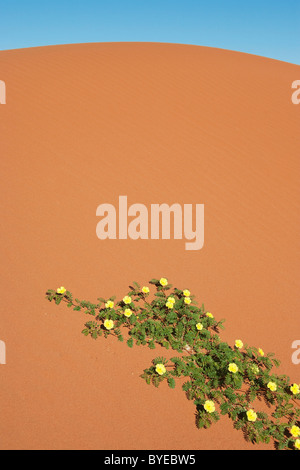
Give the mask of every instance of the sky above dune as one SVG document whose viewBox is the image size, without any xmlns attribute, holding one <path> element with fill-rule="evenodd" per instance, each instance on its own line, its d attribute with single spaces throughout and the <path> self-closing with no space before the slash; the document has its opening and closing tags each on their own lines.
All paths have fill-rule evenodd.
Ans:
<svg viewBox="0 0 300 470">
<path fill-rule="evenodd" d="M 183 0 L 154 0 L 150 1 L 132 0 L 80 0 L 24 1 L 16 0 L 4 1 L 0 0 L 0 50 L 14 49 L 49 45 L 100 42 L 156 42 L 190 44 L 240 51 L 293 63 L 300 64 L 300 30 L 299 26 L 300 10 L 300 0 L 254 0 L 250 1 L 230 0 Z"/>
</svg>

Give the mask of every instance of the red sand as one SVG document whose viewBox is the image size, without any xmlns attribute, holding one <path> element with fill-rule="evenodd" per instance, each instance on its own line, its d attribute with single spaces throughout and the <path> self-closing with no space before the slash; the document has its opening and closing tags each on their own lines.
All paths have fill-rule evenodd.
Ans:
<svg viewBox="0 0 300 470">
<path fill-rule="evenodd" d="M 300 107 L 291 103 L 291 83 L 300 76 L 300 66 L 251 55 L 204 47 L 161 44 L 113 43 L 47 47 L 0 52 L 0 77 L 7 85 L 7 104 L 0 106 L 1 139 L 2 239 L 2 283 L 0 339 L 7 344 L 7 365 L 1 365 L 0 409 L 0 448 L 8 449 L 262 449 L 245 442 L 242 433 L 233 429 L 230 420 L 225 418 L 207 431 L 195 428 L 193 403 L 188 401 L 180 387 L 172 390 L 163 384 L 158 390 L 145 384 L 139 375 L 161 351 L 127 346 L 111 339 L 94 341 L 80 334 L 86 316 L 46 302 L 44 292 L 64 284 L 77 297 L 95 301 L 98 296 L 123 295 L 133 280 L 144 283 L 153 277 L 165 276 L 179 288 L 189 288 L 217 318 L 227 318 L 223 338 L 232 343 L 236 338 L 275 353 L 283 361 L 278 372 L 290 375 L 293 381 L 300 382 L 300 367 L 291 362 L 291 343 L 299 337 L 299 271 L 300 237 L 299 214 L 299 117 Z M 96 207 L 105 202 L 117 205 L 118 195 L 128 195 L 128 203 L 205 203 L 205 245 L 201 251 L 185 251 L 182 240 L 98 240 L 96 236 Z"/>
</svg>

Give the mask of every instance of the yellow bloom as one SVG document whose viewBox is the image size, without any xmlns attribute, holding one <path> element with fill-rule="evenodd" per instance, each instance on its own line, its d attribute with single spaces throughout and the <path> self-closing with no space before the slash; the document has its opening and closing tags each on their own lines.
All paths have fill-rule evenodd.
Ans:
<svg viewBox="0 0 300 470">
<path fill-rule="evenodd" d="M 167 301 L 165 305 L 170 309 L 173 309 L 174 305 L 174 303 L 169 301 Z"/>
<path fill-rule="evenodd" d="M 130 304 L 132 301 L 131 297 L 130 296 L 126 296 L 123 298 L 123 302 L 126 304 Z"/>
<path fill-rule="evenodd" d="M 189 305 L 191 302 L 191 301 L 190 297 L 185 297 L 184 299 L 184 303 Z"/>
<path fill-rule="evenodd" d="M 162 374 L 166 373 L 166 369 L 164 365 L 160 363 L 156 365 L 156 372 L 160 375 L 164 375 Z"/>
<path fill-rule="evenodd" d="M 197 330 L 201 331 L 203 329 L 203 325 L 201 323 L 197 323 L 196 326 Z"/>
<path fill-rule="evenodd" d="M 110 300 L 109 300 L 105 303 L 105 307 L 108 308 L 113 308 L 114 306 L 114 302 Z"/>
<path fill-rule="evenodd" d="M 240 340 L 236 340 L 235 343 L 235 347 L 239 349 L 243 348 L 243 342 Z"/>
<path fill-rule="evenodd" d="M 109 330 L 113 328 L 114 327 L 114 323 L 113 320 L 106 319 L 104 322 L 104 324 L 105 328 Z"/>
<path fill-rule="evenodd" d="M 146 294 L 150 292 L 150 291 L 149 287 L 145 286 L 142 287 L 142 292 Z"/>
<path fill-rule="evenodd" d="M 259 372 L 259 367 L 256 365 L 252 365 L 251 370 L 252 368 L 253 373 L 257 375 Z"/>
<path fill-rule="evenodd" d="M 300 389 L 298 385 L 295 382 L 290 388 L 291 392 L 295 395 L 300 393 Z"/>
<path fill-rule="evenodd" d="M 249 409 L 251 410 L 248 410 L 246 414 L 247 414 L 247 417 L 248 421 L 253 422 L 255 422 L 257 418 L 257 414 L 255 413 L 253 409 Z"/>
<path fill-rule="evenodd" d="M 214 318 L 215 317 L 211 314 L 213 313 L 208 312 L 207 311 L 206 316 L 210 318 Z"/>
<path fill-rule="evenodd" d="M 277 390 L 277 386 L 276 383 L 272 382 L 269 382 L 267 385 L 267 386 L 271 391 L 275 391 Z"/>
<path fill-rule="evenodd" d="M 237 365 L 234 363 L 230 363 L 228 369 L 229 371 L 233 373 L 237 373 L 239 369 Z"/>
<path fill-rule="evenodd" d="M 291 435 L 294 437 L 299 437 L 300 435 L 300 428 L 298 426 L 294 425 L 290 430 Z"/>
<path fill-rule="evenodd" d="M 129 318 L 132 314 L 132 310 L 128 308 L 124 310 L 124 315 Z"/>
<path fill-rule="evenodd" d="M 174 304 L 176 301 L 174 297 L 168 297 L 167 301 Z"/>
<path fill-rule="evenodd" d="M 59 294 L 63 294 L 67 291 L 66 290 L 62 285 L 59 289 L 58 287 L 56 292 Z"/>
<path fill-rule="evenodd" d="M 213 401 L 209 400 L 207 400 L 204 405 L 204 409 L 209 413 L 211 413 L 215 412 L 215 406 Z"/>
<path fill-rule="evenodd" d="M 168 284 L 168 280 L 165 278 L 161 278 L 160 281 L 159 281 L 162 286 L 167 286 Z"/>
<path fill-rule="evenodd" d="M 300 439 L 296 439 L 295 444 L 295 448 L 298 450 L 300 450 Z"/>
<path fill-rule="evenodd" d="M 187 289 L 186 288 L 183 292 L 183 295 L 186 297 L 190 297 L 190 291 Z"/>
<path fill-rule="evenodd" d="M 264 356 L 264 352 L 260 347 L 258 351 L 260 355 L 260 356 Z"/>
</svg>

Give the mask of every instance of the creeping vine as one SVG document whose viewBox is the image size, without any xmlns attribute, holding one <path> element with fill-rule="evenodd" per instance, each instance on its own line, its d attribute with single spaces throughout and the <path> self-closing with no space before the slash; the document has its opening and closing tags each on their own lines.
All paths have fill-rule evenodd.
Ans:
<svg viewBox="0 0 300 470">
<path fill-rule="evenodd" d="M 74 299 L 72 293 L 62 286 L 55 290 L 48 290 L 46 294 L 47 299 L 56 303 L 66 302 L 68 307 L 91 316 L 91 320 L 86 322 L 82 333 L 95 339 L 101 336 L 107 337 L 113 335 L 120 341 L 124 341 L 123 329 L 127 327 L 128 333 L 127 346 L 146 345 L 153 350 L 157 344 L 176 351 L 180 354 L 169 359 L 162 357 L 155 358 L 150 366 L 144 370 L 141 376 L 147 383 L 158 387 L 161 382 L 166 380 L 170 388 L 175 388 L 176 378 L 184 377 L 188 380 L 181 386 L 189 399 L 194 401 L 196 408 L 196 423 L 198 428 L 207 428 L 219 420 L 221 415 L 228 415 L 233 422 L 234 428 L 241 430 L 247 440 L 253 443 L 272 443 L 276 449 L 300 449 L 300 384 L 291 383 L 289 376 L 276 374 L 273 369 L 281 364 L 272 352 L 267 354 L 260 348 L 248 346 L 239 338 L 233 346 L 221 340 L 219 333 L 224 327 L 224 320 L 216 320 L 213 314 L 205 309 L 204 305 L 198 307 L 194 297 L 188 289 L 181 290 L 173 287 L 166 278 L 149 280 L 150 286 L 141 286 L 135 281 L 129 292 L 118 302 L 114 296 L 108 299 L 98 298 L 98 303 Z M 268 412 L 259 410 L 259 403 L 262 399 L 267 404 Z"/>
</svg>

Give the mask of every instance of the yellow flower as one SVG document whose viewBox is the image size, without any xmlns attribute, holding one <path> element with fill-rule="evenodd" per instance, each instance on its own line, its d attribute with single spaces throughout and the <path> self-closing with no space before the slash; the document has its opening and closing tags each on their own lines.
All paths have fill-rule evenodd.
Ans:
<svg viewBox="0 0 300 470">
<path fill-rule="evenodd" d="M 252 365 L 251 370 L 252 368 L 253 373 L 257 375 L 259 372 L 259 367 L 256 365 Z"/>
<path fill-rule="evenodd" d="M 165 278 L 161 278 L 160 281 L 159 281 L 162 286 L 167 286 L 168 284 L 168 280 Z"/>
<path fill-rule="evenodd" d="M 200 322 L 196 324 L 196 326 L 197 330 L 201 331 L 203 328 L 203 326 Z"/>
<path fill-rule="evenodd" d="M 300 389 L 298 385 L 295 382 L 290 388 L 291 392 L 295 395 L 300 393 Z"/>
<path fill-rule="evenodd" d="M 299 437 L 300 435 L 300 428 L 298 426 L 294 425 L 290 430 L 291 435 L 294 437 Z"/>
<path fill-rule="evenodd" d="M 132 310 L 128 308 L 124 310 L 124 315 L 129 318 L 132 314 Z"/>
<path fill-rule="evenodd" d="M 186 297 L 190 297 L 190 291 L 187 289 L 186 288 L 183 292 L 183 295 Z"/>
<path fill-rule="evenodd" d="M 162 374 L 166 373 L 166 369 L 164 365 L 160 363 L 156 365 L 156 372 L 160 375 L 164 375 Z"/>
<path fill-rule="evenodd" d="M 235 347 L 239 349 L 243 348 L 243 342 L 240 340 L 236 340 L 235 343 Z"/>
<path fill-rule="evenodd" d="M 174 305 L 174 303 L 169 301 L 167 301 L 165 305 L 170 309 L 173 309 Z"/>
<path fill-rule="evenodd" d="M 189 305 L 191 302 L 191 301 L 190 297 L 185 297 L 184 299 L 184 303 Z"/>
<path fill-rule="evenodd" d="M 105 328 L 109 330 L 113 328 L 114 327 L 114 323 L 113 320 L 106 319 L 104 322 L 104 324 Z"/>
<path fill-rule="evenodd" d="M 255 422 L 257 418 L 257 414 L 255 413 L 253 409 L 249 409 L 251 410 L 248 410 L 246 414 L 247 414 L 247 417 L 248 421 L 253 422 Z"/>
<path fill-rule="evenodd" d="M 264 356 L 264 352 L 260 347 L 258 351 L 260 355 L 260 356 Z"/>
<path fill-rule="evenodd" d="M 62 286 L 59 288 L 57 288 L 57 293 L 60 294 L 64 294 L 66 291 L 66 289 Z"/>
<path fill-rule="evenodd" d="M 149 287 L 145 286 L 142 287 L 142 292 L 146 294 L 150 292 L 150 291 Z"/>
<path fill-rule="evenodd" d="M 174 297 L 168 297 L 167 301 L 174 304 L 176 301 Z"/>
<path fill-rule="evenodd" d="M 230 363 L 228 369 L 229 371 L 233 373 L 237 373 L 239 369 L 237 365 L 234 363 Z"/>
<path fill-rule="evenodd" d="M 300 450 L 300 439 L 296 439 L 295 444 L 295 448 L 298 450 Z"/>
<path fill-rule="evenodd" d="M 206 316 L 210 318 L 214 318 L 215 317 L 211 314 L 213 313 L 208 312 L 207 311 Z"/>
<path fill-rule="evenodd" d="M 105 303 L 105 307 L 108 308 L 113 308 L 114 306 L 114 302 L 110 300 L 109 300 Z"/>
<path fill-rule="evenodd" d="M 205 400 L 204 407 L 205 411 L 209 412 L 207 413 L 211 413 L 215 412 L 215 406 L 213 401 L 209 400 L 207 400 L 206 402 Z"/>
<path fill-rule="evenodd" d="M 132 301 L 131 297 L 130 296 L 126 296 L 123 298 L 123 302 L 126 304 L 130 304 Z"/>
<path fill-rule="evenodd" d="M 277 390 L 277 386 L 276 383 L 270 381 L 267 385 L 267 386 L 271 391 L 275 391 Z"/>
</svg>

